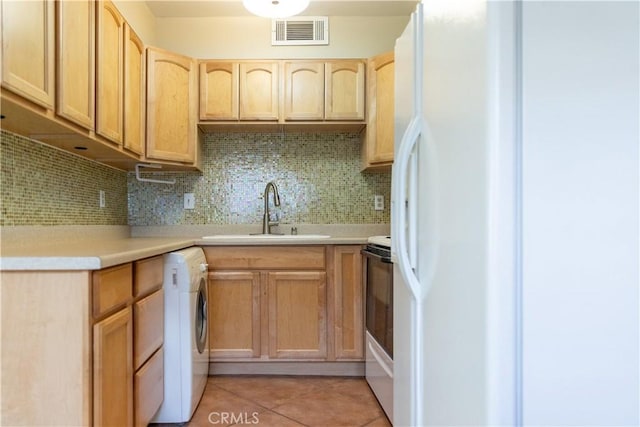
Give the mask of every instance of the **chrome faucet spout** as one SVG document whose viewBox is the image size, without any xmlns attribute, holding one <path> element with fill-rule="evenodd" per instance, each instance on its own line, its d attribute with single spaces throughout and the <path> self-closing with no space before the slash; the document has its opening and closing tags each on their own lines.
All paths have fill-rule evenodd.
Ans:
<svg viewBox="0 0 640 427">
<path fill-rule="evenodd" d="M 264 197 L 264 211 L 262 229 L 262 234 L 276 234 L 271 232 L 271 226 L 275 226 L 279 225 L 279 220 L 271 221 L 270 213 L 269 208 L 269 194 L 272 189 L 273 195 L 274 206 L 280 206 L 280 198 L 278 190 L 276 184 L 271 181 L 266 184 L 263 197 Z"/>
</svg>

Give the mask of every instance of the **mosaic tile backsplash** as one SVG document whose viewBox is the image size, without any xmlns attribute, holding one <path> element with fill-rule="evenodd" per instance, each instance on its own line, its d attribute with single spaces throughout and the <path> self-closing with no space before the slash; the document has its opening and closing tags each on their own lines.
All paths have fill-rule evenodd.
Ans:
<svg viewBox="0 0 640 427">
<path fill-rule="evenodd" d="M 244 133 L 231 132 L 206 134 L 203 148 L 203 173 L 148 173 L 149 177 L 160 179 L 176 179 L 176 185 L 167 185 L 137 181 L 133 172 L 128 175 L 129 226 L 158 225 L 261 224 L 264 207 L 263 192 L 268 181 L 275 182 L 279 190 L 281 205 L 274 208 L 271 195 L 269 199 L 271 211 L 279 214 L 281 224 L 389 224 L 390 173 L 360 173 L 360 135 L 349 133 Z M 183 210 L 183 193 L 195 193 L 195 210 Z M 377 212 L 372 208 L 375 194 L 384 195 L 385 209 Z"/>
<path fill-rule="evenodd" d="M 7 226 L 40 225 L 127 225 L 127 173 L 100 164 L 50 147 L 24 137 L 0 130 L 0 225 Z M 106 208 L 99 208 L 99 190 L 105 190 Z"/>
</svg>

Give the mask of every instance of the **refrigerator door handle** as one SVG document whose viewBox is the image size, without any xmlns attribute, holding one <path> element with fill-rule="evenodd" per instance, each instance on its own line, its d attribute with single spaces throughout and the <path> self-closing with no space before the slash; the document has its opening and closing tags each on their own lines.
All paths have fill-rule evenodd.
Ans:
<svg viewBox="0 0 640 427">
<path fill-rule="evenodd" d="M 396 202 L 394 205 L 394 217 L 392 234 L 397 242 L 396 250 L 396 255 L 400 271 L 406 284 L 416 300 L 420 301 L 424 296 L 410 257 L 410 244 L 407 240 L 407 226 L 406 209 L 404 201 L 407 195 L 407 190 L 408 180 L 406 171 L 407 171 L 413 150 L 418 143 L 422 134 L 424 122 L 421 116 L 417 116 L 412 119 L 407 128 L 400 143 L 394 164 L 394 169 L 396 169 L 398 179 L 393 180 L 394 186 L 393 190 Z M 415 216 L 410 213 L 410 218 L 409 225 L 413 228 L 409 230 L 409 234 L 415 235 Z M 411 173 L 416 174 L 415 166 Z"/>
</svg>

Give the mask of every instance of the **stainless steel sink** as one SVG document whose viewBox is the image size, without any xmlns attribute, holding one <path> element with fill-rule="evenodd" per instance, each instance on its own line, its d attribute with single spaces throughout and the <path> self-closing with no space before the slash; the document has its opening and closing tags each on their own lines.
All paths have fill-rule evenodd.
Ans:
<svg viewBox="0 0 640 427">
<path fill-rule="evenodd" d="M 315 234 L 280 235 L 274 234 L 235 234 L 231 235 L 217 235 L 203 236 L 202 239 L 205 240 L 271 240 L 310 240 L 331 238 L 331 235 Z"/>
</svg>

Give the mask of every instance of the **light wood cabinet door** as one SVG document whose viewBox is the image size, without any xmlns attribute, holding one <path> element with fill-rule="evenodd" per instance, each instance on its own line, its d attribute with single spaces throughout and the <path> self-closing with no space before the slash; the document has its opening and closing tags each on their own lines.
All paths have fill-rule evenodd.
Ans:
<svg viewBox="0 0 640 427">
<path fill-rule="evenodd" d="M 144 44 L 129 25 L 125 23 L 124 32 L 124 112 L 123 119 L 124 123 L 123 146 L 128 150 L 140 155 L 144 155 L 145 141 L 145 125 L 146 103 L 145 90 L 146 70 Z"/>
<path fill-rule="evenodd" d="M 145 361 L 162 346 L 164 338 L 164 298 L 163 289 L 161 289 L 138 301 L 133 305 L 134 313 L 134 346 L 133 361 L 134 369 L 140 368 Z"/>
<path fill-rule="evenodd" d="M 368 63 L 368 116 L 366 134 L 366 146 L 365 167 L 374 166 L 388 166 L 393 162 L 394 152 L 394 56 L 393 51 L 370 59 Z"/>
<path fill-rule="evenodd" d="M 208 277 L 209 297 L 209 331 L 210 355 L 211 359 L 222 358 L 242 358 L 259 357 L 261 352 L 260 341 L 261 324 L 260 319 L 260 273 L 247 271 L 242 272 L 234 271 L 226 272 L 211 272 Z"/>
<path fill-rule="evenodd" d="M 94 338 L 93 374 L 94 388 L 94 426 L 131 426 L 133 422 L 133 369 L 132 356 L 133 350 L 132 327 L 132 311 L 130 306 L 95 324 L 93 328 Z"/>
<path fill-rule="evenodd" d="M 239 69 L 240 75 L 240 111 L 239 116 L 241 120 L 278 120 L 279 116 L 279 64 L 276 62 L 252 62 L 250 63 L 240 63 Z"/>
<path fill-rule="evenodd" d="M 324 115 L 326 120 L 365 120 L 365 64 L 361 61 L 332 61 L 325 64 L 325 110 Z"/>
<path fill-rule="evenodd" d="M 86 129 L 93 130 L 95 119 L 95 2 L 91 0 L 79 0 L 75 1 L 57 1 L 57 73 L 56 114 Z"/>
<path fill-rule="evenodd" d="M 284 78 L 285 82 L 284 105 L 284 120 L 322 120 L 324 116 L 324 62 L 307 62 L 293 61 L 295 62 L 284 62 Z"/>
<path fill-rule="evenodd" d="M 137 427 L 147 427 L 153 417 L 160 407 L 164 398 L 164 359 L 163 348 L 161 348 L 134 374 L 134 411 L 135 421 L 134 425 Z"/>
<path fill-rule="evenodd" d="M 334 309 L 335 329 L 335 353 L 336 359 L 352 359 L 362 360 L 364 356 L 364 288 L 363 283 L 361 246 L 335 246 L 334 251 L 334 300 L 330 306 Z"/>
<path fill-rule="evenodd" d="M 268 314 L 269 358 L 322 359 L 326 358 L 327 353 L 326 334 L 326 273 L 309 271 L 303 272 L 285 272 L 268 272 Z"/>
<path fill-rule="evenodd" d="M 231 62 L 204 62 L 199 64 L 200 90 L 200 101 L 199 116 L 201 120 L 239 120 L 239 64 Z"/>
<path fill-rule="evenodd" d="M 2 51 L 2 86 L 23 97 L 44 107 L 53 109 L 54 103 L 54 34 L 54 0 L 49 0 L 32 1 L 0 1 L 0 32 Z"/>
<path fill-rule="evenodd" d="M 124 19 L 112 2 L 108 0 L 98 0 L 97 5 L 97 35 L 96 64 L 96 86 L 97 94 L 96 107 L 97 111 L 96 124 L 96 133 L 120 145 L 123 139 L 123 107 L 124 81 L 123 77 L 124 67 Z"/>
<path fill-rule="evenodd" d="M 146 154 L 148 159 L 163 160 L 191 163 L 195 162 L 196 135 L 195 102 L 197 94 L 195 80 L 195 61 L 191 58 L 159 49 L 148 47 L 147 52 L 147 147 Z"/>
</svg>

